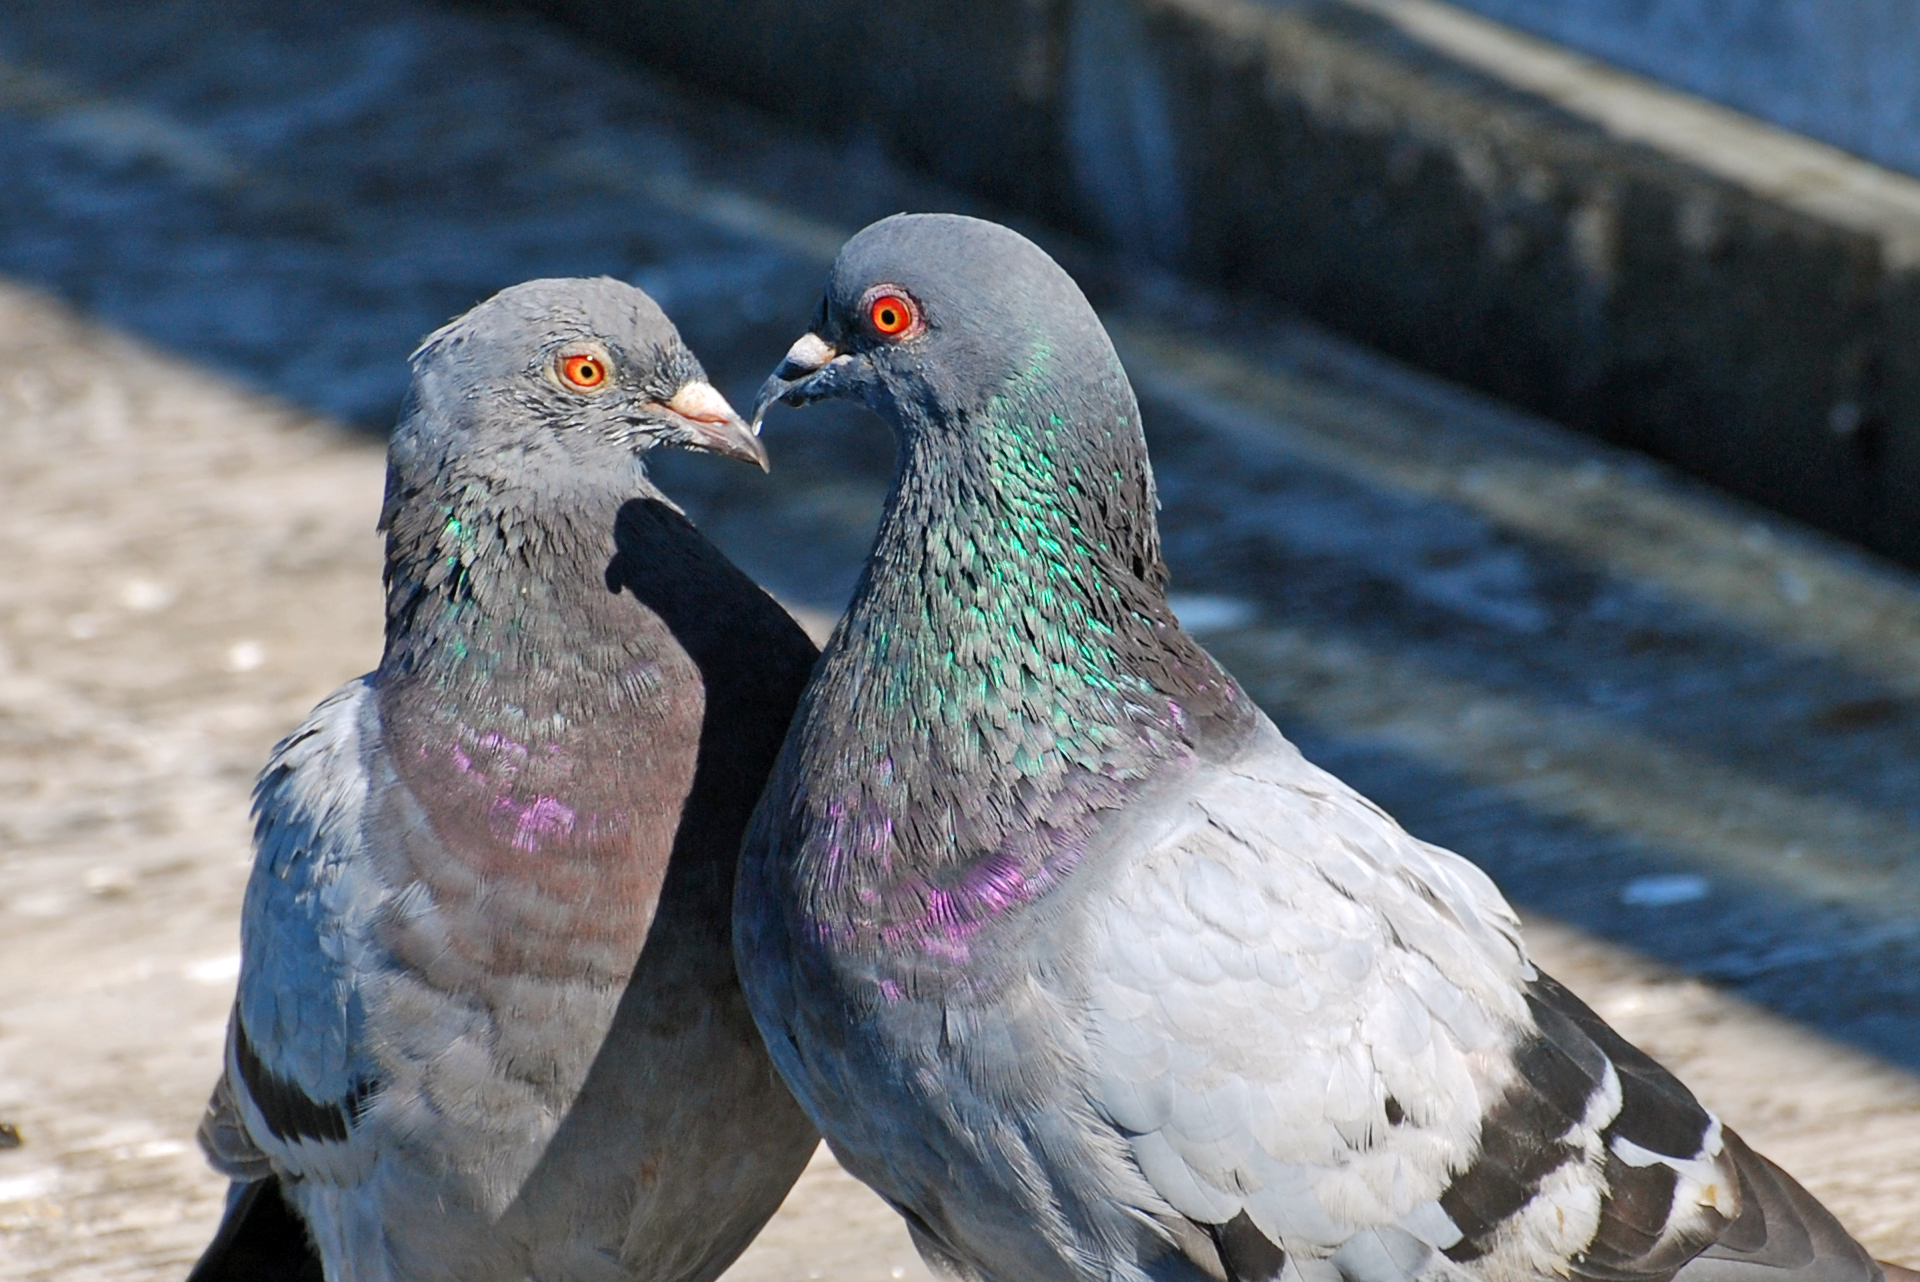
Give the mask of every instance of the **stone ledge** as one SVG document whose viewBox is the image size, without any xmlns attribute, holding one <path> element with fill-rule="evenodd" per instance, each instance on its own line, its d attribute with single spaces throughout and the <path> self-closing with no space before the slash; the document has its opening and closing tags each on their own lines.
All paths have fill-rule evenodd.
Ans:
<svg viewBox="0 0 1920 1282">
<path fill-rule="evenodd" d="M 676 0 L 528 0 L 535 7 L 619 41 L 652 63 L 831 133 L 872 136 L 899 158 L 1003 203 L 1220 288 L 1266 295 L 1393 355 L 1614 441 L 1666 458 L 1725 487 L 1907 562 L 1920 557 L 1920 182 L 1430 0 L 1132 0 L 979 0 L 961 7 L 930 0 L 746 0 L 723 6 Z"/>
</svg>

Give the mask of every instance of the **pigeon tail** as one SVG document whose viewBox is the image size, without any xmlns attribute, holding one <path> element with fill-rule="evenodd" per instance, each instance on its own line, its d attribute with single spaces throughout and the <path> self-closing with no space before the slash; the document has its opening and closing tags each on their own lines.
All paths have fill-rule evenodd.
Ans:
<svg viewBox="0 0 1920 1282">
<path fill-rule="evenodd" d="M 226 1212 L 215 1237 L 189 1274 L 186 1282 L 308 1282 L 323 1282 L 323 1265 L 303 1222 L 286 1202 L 278 1177 L 231 1184 Z"/>
<path fill-rule="evenodd" d="M 1675 1282 L 1877 1282 L 1876 1271 L 1893 1275 L 1870 1256 L 1814 1197 L 1770 1160 L 1754 1152 L 1732 1130 L 1724 1130 L 1725 1146 L 1740 1180 L 1740 1212 L 1720 1233 L 1716 1242 L 1678 1271 Z"/>
</svg>

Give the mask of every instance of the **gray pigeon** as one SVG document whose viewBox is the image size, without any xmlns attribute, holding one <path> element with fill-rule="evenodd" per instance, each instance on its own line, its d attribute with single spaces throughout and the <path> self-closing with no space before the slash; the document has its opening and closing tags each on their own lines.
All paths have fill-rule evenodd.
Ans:
<svg viewBox="0 0 1920 1282">
<path fill-rule="evenodd" d="M 818 1140 L 770 1065 L 734 977 L 729 917 L 739 840 L 817 653 L 784 611 L 705 539 L 648 480 L 639 456 L 663 442 L 765 464 L 763 447 L 713 387 L 665 315 L 638 289 L 604 279 L 536 281 L 506 290 L 429 337 L 413 356 L 413 383 L 391 443 L 385 508 L 387 632 L 379 669 L 331 694 L 274 752 L 256 787 L 256 861 L 245 899 L 239 986 L 221 1079 L 200 1132 L 211 1161 L 234 1180 L 228 1215 L 193 1279 L 325 1277 L 330 1281 L 705 1282 L 721 1273 L 773 1214 Z"/>
<path fill-rule="evenodd" d="M 796 343 L 755 407 L 839 397 L 865 401 L 895 428 L 900 458 L 870 560 L 798 714 L 744 846 L 734 925 L 741 980 L 778 1066 L 844 1165 L 902 1213 L 929 1262 L 987 1282 L 1402 1282 L 1453 1279 L 1487 1282 L 1877 1282 L 1883 1271 L 1819 1204 L 1529 960 L 1514 912 L 1472 863 L 1408 836 L 1386 813 L 1305 759 L 1178 623 L 1167 605 L 1154 490 L 1134 395 L 1101 324 L 1073 281 L 1037 247 L 1003 227 L 956 216 L 897 216 L 868 227 L 840 251 L 815 328 Z"/>
</svg>

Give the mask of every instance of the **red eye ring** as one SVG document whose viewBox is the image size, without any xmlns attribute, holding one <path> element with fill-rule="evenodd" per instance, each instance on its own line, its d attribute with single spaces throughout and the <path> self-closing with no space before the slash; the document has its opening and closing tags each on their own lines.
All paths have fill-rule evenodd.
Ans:
<svg viewBox="0 0 1920 1282">
<path fill-rule="evenodd" d="M 560 377 L 569 385 L 580 390 L 596 390 L 605 384 L 608 375 L 607 366 L 603 359 L 593 354 L 578 353 L 563 357 L 559 366 Z"/>
<path fill-rule="evenodd" d="M 910 337 L 921 329 L 921 317 L 917 306 L 912 299 L 896 289 L 882 287 L 874 292 L 866 303 L 866 315 L 869 325 L 880 336 L 891 339 Z"/>
</svg>

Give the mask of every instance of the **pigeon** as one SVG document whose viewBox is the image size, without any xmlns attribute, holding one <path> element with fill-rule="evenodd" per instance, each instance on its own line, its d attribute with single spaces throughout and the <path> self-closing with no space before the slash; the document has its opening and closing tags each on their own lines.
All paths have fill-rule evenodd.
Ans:
<svg viewBox="0 0 1920 1282">
<path fill-rule="evenodd" d="M 412 384 L 391 440 L 384 507 L 386 638 L 379 668 L 331 694 L 274 750 L 255 788 L 255 862 L 243 904 L 241 968 L 221 1077 L 198 1135 L 213 1165 L 232 1180 L 226 1217 L 191 1279 L 325 1278 L 330 1282 L 706 1282 L 724 1271 L 773 1213 L 817 1146 L 817 1133 L 773 1070 L 734 976 L 730 916 L 739 841 L 818 652 L 784 610 L 712 545 L 647 478 L 641 456 L 663 442 L 766 465 L 764 447 L 713 386 L 664 313 L 641 291 L 611 279 L 534 281 L 505 290 L 428 337 L 412 357 Z"/>
<path fill-rule="evenodd" d="M 976 1282 L 1563 1282 L 1880 1282 L 1882 1269 L 1811 1196 L 1530 960 L 1513 910 L 1474 864 L 1411 836 L 1377 806 L 1306 760 L 1171 613 L 1138 403 L 1101 323 L 1075 283 L 1042 250 L 1007 228 L 959 216 L 899 215 L 866 227 L 839 251 L 815 322 L 766 382 L 755 409 L 841 397 L 866 403 L 894 428 L 900 454 L 871 555 L 806 694 L 747 835 L 736 894 L 735 939 L 741 981 L 777 1065 L 845 1168 L 898 1210 L 930 1264 Z"/>
</svg>

